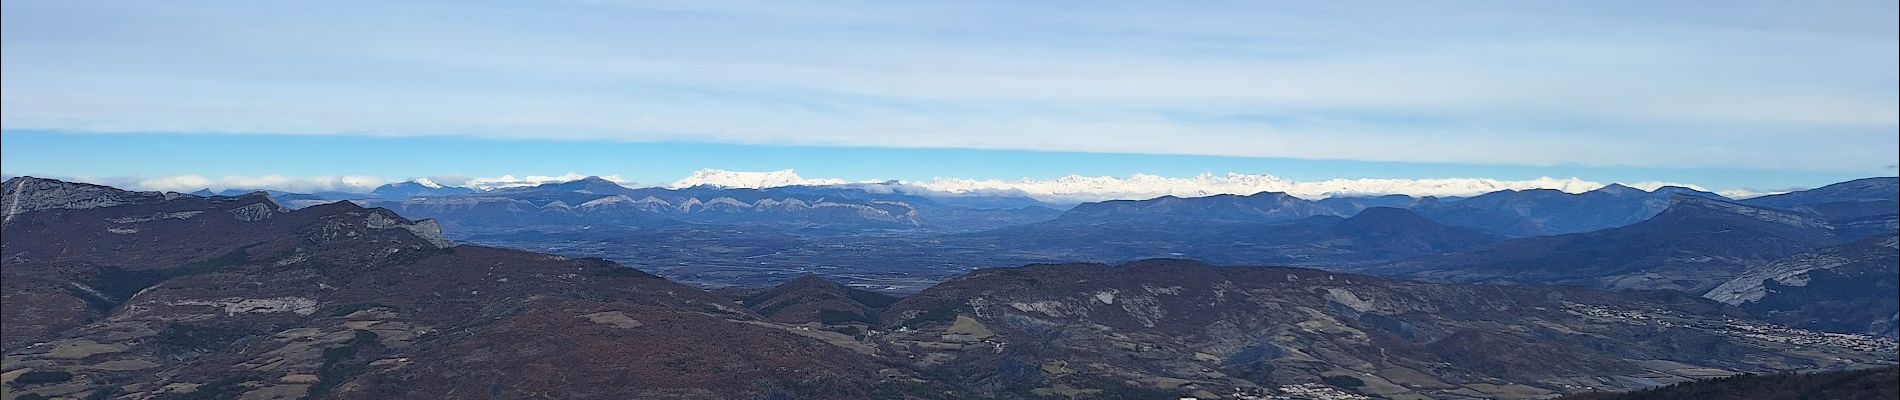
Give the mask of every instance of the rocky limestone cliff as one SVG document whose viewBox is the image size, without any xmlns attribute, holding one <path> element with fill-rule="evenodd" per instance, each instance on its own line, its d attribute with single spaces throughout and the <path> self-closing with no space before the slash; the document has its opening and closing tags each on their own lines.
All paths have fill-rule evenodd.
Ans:
<svg viewBox="0 0 1900 400">
<path fill-rule="evenodd" d="M 1895 315 L 1900 314 L 1900 299 L 1895 296 L 1900 287 L 1900 236 L 1889 233 L 1884 236 L 1818 249 L 1754 268 L 1704 294 L 1706 298 L 1739 306 L 1767 320 L 1798 327 L 1839 332 L 1893 336 L 1895 331 Z"/>
<path fill-rule="evenodd" d="M 60 209 L 88 209 L 129 204 L 152 203 L 189 195 L 165 192 L 140 192 L 126 191 L 105 186 L 23 176 L 5 180 L 0 196 L 0 223 L 11 222 L 18 215 L 29 211 Z"/>
</svg>

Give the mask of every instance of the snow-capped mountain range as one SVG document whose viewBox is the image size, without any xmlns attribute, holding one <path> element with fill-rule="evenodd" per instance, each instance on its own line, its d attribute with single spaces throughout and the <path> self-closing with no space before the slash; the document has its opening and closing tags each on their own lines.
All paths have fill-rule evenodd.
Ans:
<svg viewBox="0 0 1900 400">
<path fill-rule="evenodd" d="M 602 180 L 630 188 L 651 187 L 679 189 L 701 186 L 741 189 L 762 189 L 801 186 L 846 186 L 871 192 L 941 197 L 1025 197 L 1048 203 L 1069 204 L 1110 200 L 1138 200 L 1164 196 L 1195 197 L 1225 194 L 1246 195 L 1265 192 L 1279 192 L 1306 199 L 1391 195 L 1465 197 L 1506 190 L 1552 189 L 1568 193 L 1583 193 L 1612 184 L 1573 178 L 1544 177 L 1522 180 L 1475 178 L 1395 179 L 1368 178 L 1303 181 L 1266 174 L 1229 173 L 1179 177 L 1138 174 L 1126 177 L 1070 175 L 1051 179 L 974 179 L 941 177 L 920 181 L 805 178 L 792 169 L 759 172 L 701 169 L 679 180 L 660 185 L 640 185 L 615 175 L 596 176 Z M 207 187 L 220 188 L 216 192 L 271 190 L 299 193 L 336 192 L 368 192 L 377 198 L 459 194 L 577 181 L 589 176 L 570 173 L 550 176 L 533 175 L 474 178 L 422 178 L 385 184 L 369 177 L 349 177 L 340 185 L 335 178 L 319 178 L 322 182 L 300 183 L 293 178 L 271 176 L 267 179 L 182 177 L 119 182 L 74 178 L 70 180 L 135 188 L 144 190 L 189 192 Z M 1707 191 L 1698 185 L 1668 182 L 1621 182 L 1644 191 L 1672 185 Z M 1742 190 L 1714 191 L 1729 198 L 1746 198 L 1769 194 Z"/>
<path fill-rule="evenodd" d="M 852 182 L 836 179 L 807 179 L 800 176 L 792 169 L 773 171 L 757 172 L 730 171 L 715 169 L 701 169 L 686 177 L 670 184 L 669 188 L 684 188 L 698 186 L 712 186 L 728 188 L 742 188 L 759 189 L 789 186 L 813 186 L 846 184 Z"/>
<path fill-rule="evenodd" d="M 1477 178 L 1422 179 L 1333 179 L 1321 181 L 1298 181 L 1271 175 L 1231 173 L 1222 175 L 1208 174 L 1185 178 L 1139 174 L 1128 177 L 1093 177 L 1072 175 L 1051 179 L 984 180 L 953 178 L 938 178 L 927 181 L 849 181 L 837 179 L 806 179 L 790 169 L 766 172 L 743 172 L 703 169 L 667 186 L 674 188 L 701 186 L 760 189 L 789 186 L 821 186 L 830 185 L 887 186 L 900 192 L 928 191 L 948 195 L 1017 195 L 1053 203 L 1076 203 L 1110 200 L 1148 199 L 1162 196 L 1197 197 L 1225 194 L 1246 195 L 1265 192 L 1280 192 L 1307 199 L 1372 196 L 1398 194 L 1414 196 L 1465 197 L 1506 190 L 1553 189 L 1569 193 L 1583 193 L 1611 185 L 1575 178 L 1561 179 L 1546 177 L 1527 180 L 1504 180 Z M 1624 185 L 1649 191 L 1666 186 L 1678 186 L 1706 191 L 1697 185 L 1666 182 L 1635 182 Z M 1753 193 L 1738 191 L 1720 192 L 1728 197 L 1750 197 Z"/>
</svg>

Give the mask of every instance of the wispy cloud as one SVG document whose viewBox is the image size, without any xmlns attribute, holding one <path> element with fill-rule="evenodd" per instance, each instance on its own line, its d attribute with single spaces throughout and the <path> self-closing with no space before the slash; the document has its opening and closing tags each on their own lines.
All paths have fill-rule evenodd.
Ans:
<svg viewBox="0 0 1900 400">
<path fill-rule="evenodd" d="M 434 3 L 345 1 L 285 10 L 275 3 L 97 4 L 78 2 L 6 2 L 1 122 L 9 129 L 392 135 L 467 135 L 514 138 L 1009 149 L 1505 164 L 1780 168 L 1861 171 L 1897 157 L 1896 35 L 1893 2 L 1734 2 L 1720 7 L 1620 2 L 1447 4 L 1127 3 L 1110 6 L 1012 2 L 936 4 L 728 4 L 713 2 Z"/>
<path fill-rule="evenodd" d="M 303 193 L 330 192 L 348 192 L 359 193 L 366 192 L 391 181 L 385 178 L 369 176 L 329 176 L 297 177 L 276 175 L 207 177 L 198 175 L 179 175 L 177 176 L 147 177 L 115 176 L 111 177 L 79 176 L 40 176 L 48 178 L 105 185 L 131 190 L 185 192 L 209 189 L 215 191 L 234 190 L 276 190 Z"/>
<path fill-rule="evenodd" d="M 274 175 L 209 177 L 198 175 L 186 175 L 147 177 L 125 176 L 72 176 L 52 175 L 39 177 L 106 185 L 130 190 L 188 192 L 204 189 L 220 192 L 228 190 L 274 190 L 301 193 L 334 192 L 367 193 L 385 184 L 406 180 L 424 180 L 442 185 L 487 189 L 521 187 L 578 180 L 590 176 L 571 172 L 562 175 L 549 176 L 538 175 L 483 177 L 472 178 L 453 176 L 420 177 L 400 179 L 370 176 L 311 176 L 305 177 Z M 635 184 L 617 175 L 602 175 L 601 178 L 623 185 Z"/>
</svg>

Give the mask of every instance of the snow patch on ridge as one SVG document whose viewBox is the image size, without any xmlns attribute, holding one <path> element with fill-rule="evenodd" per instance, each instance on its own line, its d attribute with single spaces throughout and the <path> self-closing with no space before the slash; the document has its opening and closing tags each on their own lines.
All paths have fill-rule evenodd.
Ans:
<svg viewBox="0 0 1900 400">
<path fill-rule="evenodd" d="M 609 205 L 617 203 L 631 203 L 635 201 L 626 195 L 614 195 L 583 202 L 579 207 L 586 208 L 597 207 Z"/>
</svg>

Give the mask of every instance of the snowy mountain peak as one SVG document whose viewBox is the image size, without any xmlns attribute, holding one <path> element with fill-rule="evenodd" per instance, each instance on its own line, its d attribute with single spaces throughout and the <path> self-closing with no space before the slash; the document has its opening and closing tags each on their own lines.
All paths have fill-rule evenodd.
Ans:
<svg viewBox="0 0 1900 400">
<path fill-rule="evenodd" d="M 584 181 L 592 182 L 603 181 L 623 186 L 632 183 L 616 175 L 594 176 L 586 176 L 570 172 L 564 175 L 554 176 L 547 176 L 531 175 L 523 177 L 518 177 L 511 175 L 489 178 L 475 178 L 467 181 L 461 186 L 481 190 L 492 190 L 496 189 L 530 187 L 542 185 Z"/>
<path fill-rule="evenodd" d="M 807 180 L 801 177 L 792 169 L 762 172 L 729 171 L 716 169 L 702 169 L 668 186 L 672 188 L 684 188 L 703 185 L 727 188 L 740 188 L 759 189 L 792 186 L 841 184 L 846 182 L 842 180 L 828 179 Z"/>
<path fill-rule="evenodd" d="M 432 196 L 455 195 L 474 193 L 474 189 L 460 187 L 444 186 L 426 178 L 417 178 L 413 180 L 393 183 L 379 186 L 369 192 L 370 196 L 385 198 L 397 198 L 423 196 Z"/>
<path fill-rule="evenodd" d="M 1618 195 L 1640 193 L 1644 193 L 1643 190 L 1621 184 L 1622 183 L 1611 183 L 1593 191 L 1609 194 Z"/>
</svg>

